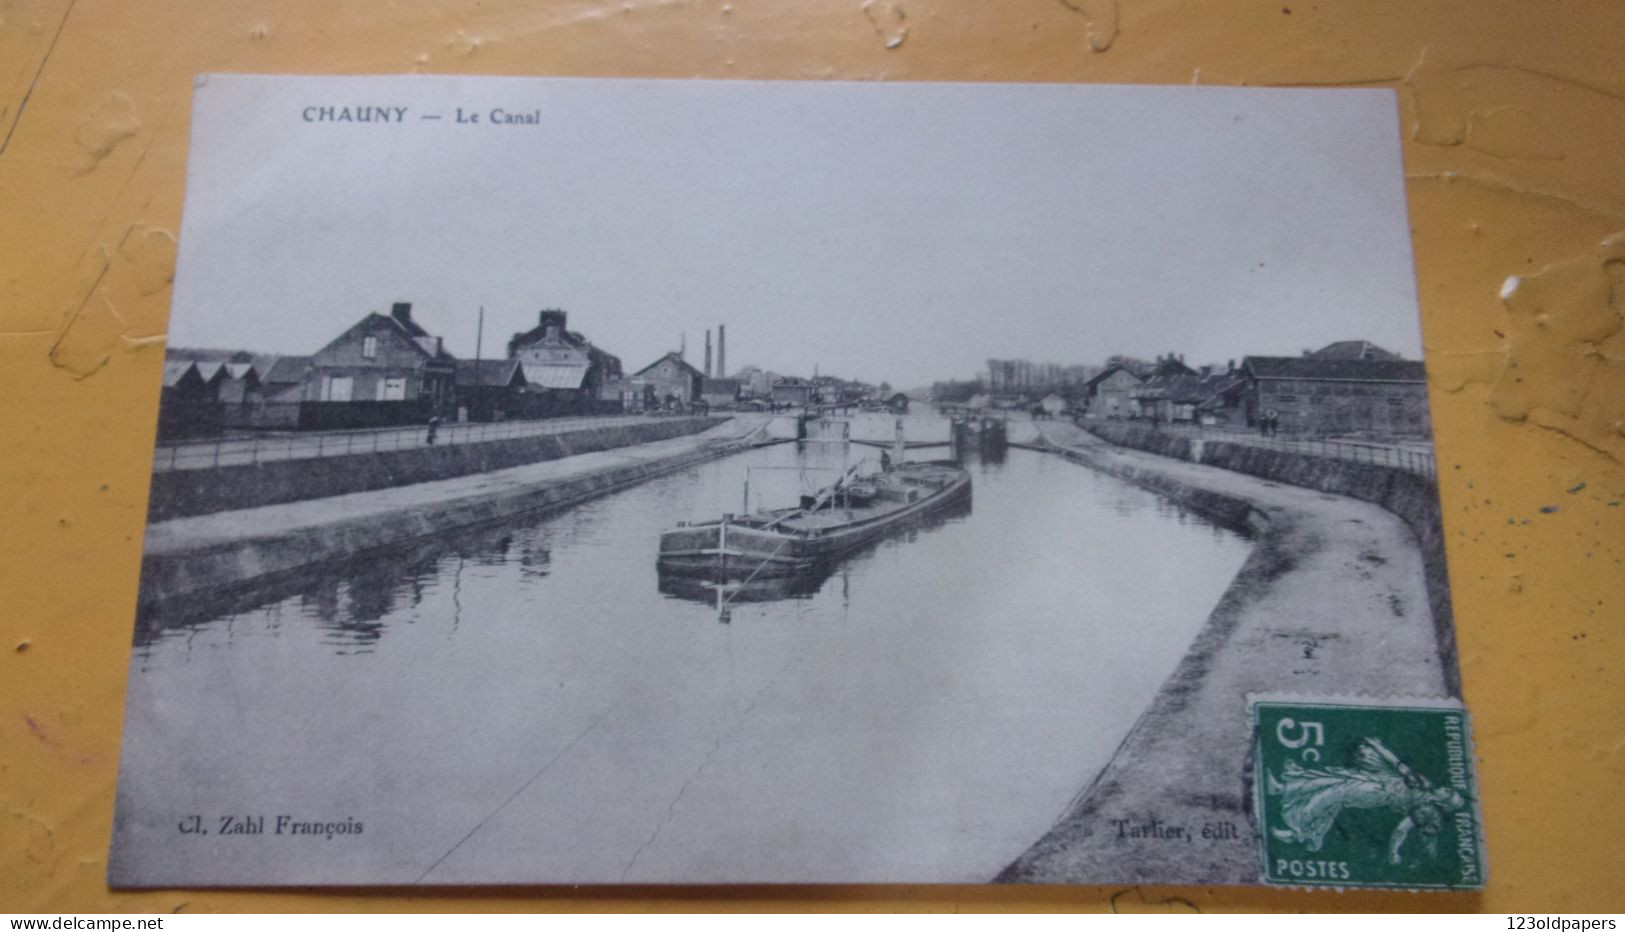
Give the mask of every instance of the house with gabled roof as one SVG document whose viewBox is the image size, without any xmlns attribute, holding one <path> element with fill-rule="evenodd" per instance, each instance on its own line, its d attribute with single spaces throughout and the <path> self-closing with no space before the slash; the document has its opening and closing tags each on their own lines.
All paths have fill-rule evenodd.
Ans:
<svg viewBox="0 0 1625 932">
<path fill-rule="evenodd" d="M 1112 365 L 1084 382 L 1084 417 L 1095 420 L 1119 419 L 1130 416 L 1132 409 L 1132 392 L 1141 385 L 1143 379 L 1128 367 L 1123 365 Z"/>
<path fill-rule="evenodd" d="M 455 358 L 444 349 L 441 338 L 430 334 L 412 319 L 410 302 L 395 302 L 389 314 L 370 313 L 312 355 L 303 383 L 302 401 L 330 403 L 389 402 L 414 403 L 424 417 L 450 407 L 455 387 Z M 360 426 L 335 423 L 327 426 Z"/>
<path fill-rule="evenodd" d="M 656 405 L 666 408 L 687 407 L 700 398 L 705 377 L 701 371 L 688 363 L 679 351 L 670 351 L 631 376 L 630 381 L 636 389 L 652 391 Z"/>
<path fill-rule="evenodd" d="M 588 406 L 597 401 L 620 403 L 622 388 L 619 383 L 623 373 L 620 358 L 596 346 L 582 334 L 569 329 L 567 312 L 558 308 L 539 311 L 537 327 L 515 334 L 508 344 L 508 357 L 522 363 L 531 392 L 547 400 L 552 407 Z"/>
<path fill-rule="evenodd" d="M 1194 408 L 1199 378 L 1196 371 L 1185 365 L 1181 356 L 1171 353 L 1159 357 L 1150 374 L 1137 386 L 1129 390 L 1130 416 L 1145 418 L 1161 423 L 1194 421 Z"/>
</svg>

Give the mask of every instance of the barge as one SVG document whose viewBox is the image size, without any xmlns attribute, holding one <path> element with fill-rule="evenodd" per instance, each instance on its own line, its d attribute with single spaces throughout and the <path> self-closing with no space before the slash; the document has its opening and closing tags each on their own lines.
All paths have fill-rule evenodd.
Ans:
<svg viewBox="0 0 1625 932">
<path fill-rule="evenodd" d="M 890 464 L 877 473 L 860 477 L 854 467 L 833 484 L 814 495 L 805 495 L 797 507 L 723 516 L 718 520 L 680 525 L 660 537 L 658 568 L 663 575 L 682 575 L 722 582 L 812 574 L 862 546 L 968 500 L 972 489 L 969 471 L 951 461 Z"/>
</svg>

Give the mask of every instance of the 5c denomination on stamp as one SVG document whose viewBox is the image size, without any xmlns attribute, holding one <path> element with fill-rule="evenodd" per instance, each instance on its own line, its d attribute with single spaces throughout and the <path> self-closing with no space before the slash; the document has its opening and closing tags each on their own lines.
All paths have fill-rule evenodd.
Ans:
<svg viewBox="0 0 1625 932">
<path fill-rule="evenodd" d="M 1304 886 L 1481 889 L 1486 867 L 1467 713 L 1457 700 L 1320 697 L 1270 695 L 1248 697 L 1255 738 L 1254 785 L 1265 883 Z"/>
</svg>

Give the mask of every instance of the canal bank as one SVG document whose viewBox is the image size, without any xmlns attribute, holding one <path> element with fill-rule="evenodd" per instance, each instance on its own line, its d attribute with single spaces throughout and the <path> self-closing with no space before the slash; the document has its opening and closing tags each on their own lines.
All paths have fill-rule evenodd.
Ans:
<svg viewBox="0 0 1625 932">
<path fill-rule="evenodd" d="M 491 524 L 519 514 L 565 508 L 698 463 L 780 440 L 771 437 L 767 418 L 741 416 L 701 433 L 556 458 L 527 465 L 393 487 L 180 518 L 148 525 L 139 595 L 143 609 L 251 585 L 262 585 L 315 567 L 404 546 L 421 539 Z"/>
<path fill-rule="evenodd" d="M 1019 451 L 967 461 L 976 483 L 971 508 L 885 539 L 846 560 L 811 594 L 734 604 L 724 625 L 713 604 L 667 591 L 654 559 L 662 530 L 740 508 L 745 476 L 762 506 L 793 503 L 805 477 L 825 475 L 876 453 L 820 443 L 783 443 L 697 464 L 563 510 L 534 513 L 306 574 L 228 606 L 195 611 L 192 599 L 158 613 L 134 650 L 127 710 L 152 736 L 127 752 L 124 767 L 146 823 L 122 824 L 120 834 L 174 855 L 120 858 L 131 876 L 161 883 L 208 864 L 226 881 L 296 883 L 643 882 L 985 882 L 1041 836 L 1076 792 L 1082 775 L 1099 772 L 1160 688 L 1253 548 L 1250 544 L 1154 494 L 1051 455 Z M 237 799 L 316 800 L 366 823 L 368 847 L 246 847 L 232 835 L 176 845 L 170 812 L 227 812 Z M 310 759 L 361 769 L 380 778 L 338 782 Z M 1140 621 L 1119 623 L 1127 605 Z"/>
<path fill-rule="evenodd" d="M 1050 831 L 998 875 L 1005 882 L 1248 883 L 1259 877 L 1258 848 L 1250 801 L 1251 737 L 1245 699 L 1250 692 L 1282 692 L 1315 695 L 1443 696 L 1458 693 L 1453 642 L 1442 640 L 1435 624 L 1423 548 L 1405 519 L 1373 503 L 1109 444 L 1067 423 L 1038 427 L 1051 448 L 1074 461 L 1152 490 L 1254 536 L 1254 549 L 1180 663 L 1108 763 L 1080 793 Z"/>
<path fill-rule="evenodd" d="M 322 498 L 447 479 L 702 433 L 725 418 L 716 417 L 672 417 L 655 420 L 638 420 L 506 438 L 433 444 L 415 442 L 406 448 L 367 449 L 369 435 L 375 443 L 380 431 L 340 433 L 332 439 L 333 454 L 249 462 L 230 462 L 210 468 L 186 468 L 154 472 L 149 499 L 148 521 L 161 522 L 176 518 Z M 453 425 L 447 428 L 448 440 L 470 425 Z M 256 441 L 241 441 L 252 448 Z M 228 447 L 236 441 L 221 441 Z"/>
</svg>

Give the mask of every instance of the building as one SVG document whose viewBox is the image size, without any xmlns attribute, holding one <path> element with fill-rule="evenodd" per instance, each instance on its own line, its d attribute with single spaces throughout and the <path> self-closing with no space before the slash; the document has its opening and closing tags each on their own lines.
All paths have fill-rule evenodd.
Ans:
<svg viewBox="0 0 1625 932">
<path fill-rule="evenodd" d="M 317 417 L 320 423 L 307 423 L 310 419 L 301 414 L 301 427 L 347 427 L 402 423 L 425 419 L 450 407 L 455 389 L 455 358 L 444 349 L 441 338 L 429 334 L 412 319 L 410 302 L 396 302 L 388 315 L 370 313 L 311 356 L 300 400 L 307 403 L 348 403 L 356 406 L 346 415 Z M 370 403 L 371 409 L 358 407 Z"/>
<path fill-rule="evenodd" d="M 1151 420 L 1155 423 L 1195 423 L 1195 406 L 1200 399 L 1197 372 L 1184 364 L 1182 357 L 1170 352 L 1167 356 L 1159 356 L 1150 375 L 1129 392 L 1130 416 Z"/>
<path fill-rule="evenodd" d="M 636 391 L 647 389 L 652 391 L 654 405 L 668 410 L 687 407 L 699 400 L 705 376 L 700 371 L 686 361 L 679 352 L 672 350 L 631 376 L 632 389 Z"/>
<path fill-rule="evenodd" d="M 1058 392 L 1050 392 L 1039 401 L 1038 407 L 1046 416 L 1053 417 L 1063 414 L 1069 407 L 1069 401 Z"/>
<path fill-rule="evenodd" d="M 657 409 L 659 405 L 654 387 L 640 379 L 624 376 L 604 384 L 600 390 L 600 398 L 605 400 L 606 405 L 609 401 L 617 402 L 619 411 L 627 413 L 640 413 Z"/>
<path fill-rule="evenodd" d="M 455 359 L 443 346 L 441 338 L 429 334 L 412 319 L 410 302 L 395 302 L 388 315 L 370 313 L 310 357 L 298 395 L 297 426 L 302 429 L 335 429 L 420 423 L 432 416 L 450 414 L 455 396 Z M 278 398 L 293 401 L 294 392 L 282 392 Z"/>
<path fill-rule="evenodd" d="M 243 350 L 176 348 L 166 349 L 158 435 L 160 441 L 218 434 L 227 427 L 252 426 L 252 414 L 263 405 L 263 378 L 275 357 L 256 355 Z"/>
<path fill-rule="evenodd" d="M 741 382 L 737 379 L 714 377 L 703 379 L 701 387 L 701 401 L 712 410 L 732 409 L 738 406 L 741 390 Z"/>
<path fill-rule="evenodd" d="M 1298 357 L 1247 356 L 1241 369 L 1248 382 L 1246 402 L 1249 422 L 1256 423 L 1259 417 L 1274 413 L 1281 432 L 1320 435 L 1366 435 L 1384 438 L 1403 437 L 1427 438 L 1431 433 L 1424 363 L 1402 359 L 1375 346 L 1376 354 L 1350 357 L 1340 350 L 1328 356 L 1314 353 Z M 1321 352 L 1345 345 L 1333 344 Z"/>
<path fill-rule="evenodd" d="M 775 406 L 784 405 L 798 407 L 810 406 L 816 399 L 815 386 L 807 380 L 792 376 L 783 376 L 771 384 L 771 401 Z"/>
<path fill-rule="evenodd" d="M 521 419 L 532 416 L 538 397 L 529 391 L 529 382 L 523 365 L 517 358 L 491 360 L 457 360 L 456 365 L 456 393 L 459 419 L 486 421 Z"/>
<path fill-rule="evenodd" d="M 821 405 L 835 405 L 843 403 L 845 394 L 843 380 L 834 376 L 816 375 L 810 380 L 814 401 Z"/>
<path fill-rule="evenodd" d="M 1131 415 L 1131 393 L 1144 381 L 1128 368 L 1115 364 L 1085 382 L 1084 416 L 1089 419 L 1101 420 L 1125 418 Z"/>
<path fill-rule="evenodd" d="M 889 409 L 898 414 L 905 414 L 908 412 L 911 398 L 905 393 L 898 392 L 893 394 L 885 400 L 885 404 Z"/>
<path fill-rule="evenodd" d="M 515 334 L 508 344 L 508 358 L 518 361 L 526 374 L 529 390 L 535 397 L 535 411 L 526 416 L 544 416 L 567 413 L 586 413 L 602 409 L 620 409 L 624 387 L 617 384 L 623 375 L 621 359 L 595 346 L 581 334 L 568 329 L 566 312 L 557 308 L 539 311 L 538 325 L 530 330 Z"/>
<path fill-rule="evenodd" d="M 1250 424 L 1247 406 L 1248 390 L 1248 381 L 1243 374 L 1235 369 L 1232 361 L 1225 372 L 1219 373 L 1204 372 L 1200 389 L 1200 397 L 1195 410 L 1197 422 L 1205 427 L 1245 429 Z"/>
<path fill-rule="evenodd" d="M 310 375 L 312 356 L 272 356 L 270 364 L 261 374 L 261 391 L 267 403 L 278 404 L 296 404 L 302 400 L 304 386 Z"/>
</svg>

